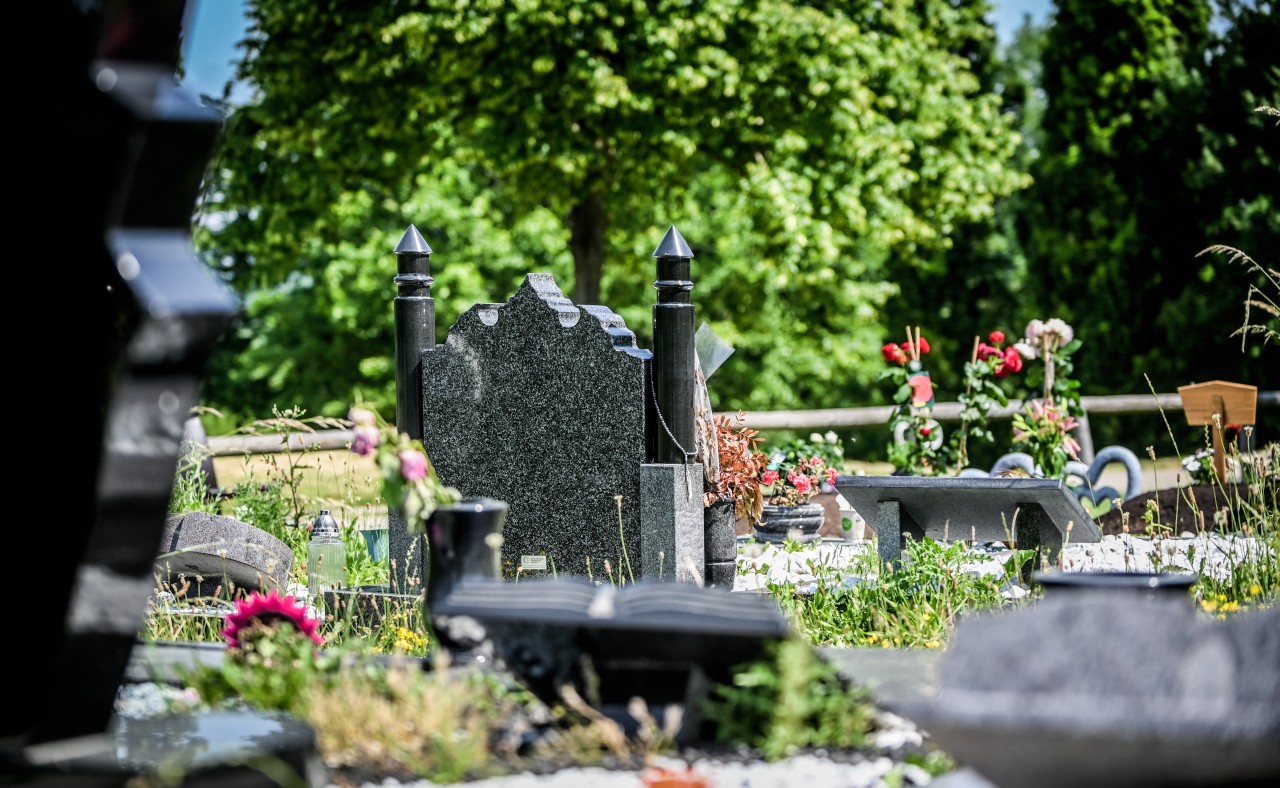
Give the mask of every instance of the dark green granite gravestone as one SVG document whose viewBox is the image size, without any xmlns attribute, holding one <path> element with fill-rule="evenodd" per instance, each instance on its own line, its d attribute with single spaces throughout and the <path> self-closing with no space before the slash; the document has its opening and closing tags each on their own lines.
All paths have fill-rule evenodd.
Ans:
<svg viewBox="0 0 1280 788">
<path fill-rule="evenodd" d="M 464 497 L 497 499 L 509 505 L 502 547 L 502 575 L 509 580 L 570 576 L 629 582 L 661 573 L 678 580 L 689 565 L 702 571 L 702 472 L 700 466 L 645 466 L 650 352 L 636 346 L 635 337 L 619 316 L 603 306 L 577 306 L 564 296 L 550 274 L 530 274 L 506 304 L 478 304 L 462 314 L 450 330 L 445 344 L 423 351 L 423 443 L 443 483 L 459 488 Z M 688 477 L 689 495 L 672 495 L 685 489 L 684 478 L 667 480 L 663 506 L 643 469 L 674 468 Z M 682 517 L 675 503 L 683 503 L 692 516 Z"/>
</svg>

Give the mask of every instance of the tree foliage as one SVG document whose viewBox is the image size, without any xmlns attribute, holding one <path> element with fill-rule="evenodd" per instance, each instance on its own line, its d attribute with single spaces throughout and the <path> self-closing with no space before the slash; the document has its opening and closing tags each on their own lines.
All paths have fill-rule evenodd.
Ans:
<svg viewBox="0 0 1280 788">
<path fill-rule="evenodd" d="M 872 391 L 893 265 L 946 252 L 959 228 L 991 217 L 995 200 L 1021 184 L 1008 160 L 1018 141 L 996 95 L 973 69 L 989 32 L 975 2 L 926 0 L 855 3 L 718 0 L 610 3 L 602 0 L 451 1 L 378 3 L 253 0 L 239 76 L 257 86 L 255 99 L 232 114 L 209 181 L 197 243 L 234 285 L 250 295 L 245 320 L 216 361 L 207 398 L 249 409 L 283 400 L 319 413 L 334 410 L 357 389 L 385 403 L 391 384 L 390 302 L 396 237 L 413 222 L 433 246 L 440 333 L 470 303 L 508 298 L 523 271 L 551 271 L 579 303 L 608 303 L 645 341 L 652 296 L 652 250 L 668 224 L 677 224 L 694 249 L 697 313 L 738 349 L 713 382 L 717 408 L 813 407 L 861 401 Z"/>
<path fill-rule="evenodd" d="M 1107 349 L 1081 358 L 1079 374 L 1091 394 L 1145 391 L 1144 374 L 1163 392 L 1197 380 L 1220 378 L 1274 387 L 1278 375 L 1256 363 L 1256 353 L 1231 353 L 1229 337 L 1239 320 L 1245 288 L 1240 272 L 1196 256 L 1208 243 L 1279 237 L 1274 199 L 1275 141 L 1261 139 L 1263 120 L 1251 112 L 1262 97 L 1280 91 L 1275 12 L 1270 0 L 1248 6 L 1226 3 L 1218 33 L 1210 25 L 1214 10 L 1208 0 L 1058 0 L 1048 32 L 1043 61 L 1043 86 L 1048 102 L 1041 133 L 1043 155 L 1033 165 L 1034 186 L 1022 222 L 1032 266 L 1026 282 L 1034 300 L 1100 340 L 1091 346 Z"/>
</svg>

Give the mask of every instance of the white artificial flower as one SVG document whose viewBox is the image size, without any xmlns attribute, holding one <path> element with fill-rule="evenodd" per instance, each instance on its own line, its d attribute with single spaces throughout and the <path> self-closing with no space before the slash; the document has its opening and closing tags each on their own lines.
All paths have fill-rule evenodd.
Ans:
<svg viewBox="0 0 1280 788">
<path fill-rule="evenodd" d="M 814 432 L 809 437 L 809 441 L 813 443 L 819 443 L 823 442 L 824 438 L 821 434 Z"/>
<path fill-rule="evenodd" d="M 1058 337 L 1059 345 L 1066 345 L 1073 339 L 1074 335 L 1072 327 L 1060 318 L 1053 318 L 1043 324 L 1043 330 L 1044 334 L 1048 335 L 1052 334 Z"/>
<path fill-rule="evenodd" d="M 1024 333 L 1025 341 L 1029 344 L 1034 345 L 1038 343 L 1039 339 L 1045 328 L 1044 322 L 1038 319 L 1034 319 L 1027 324 Z"/>
<path fill-rule="evenodd" d="M 1028 360 L 1037 358 L 1038 354 L 1034 347 L 1026 342 L 1018 342 L 1013 345 L 1016 352 L 1024 359 Z"/>
<path fill-rule="evenodd" d="M 839 440 L 837 434 L 833 431 L 829 431 L 825 434 L 825 438 L 827 442 L 832 444 L 836 444 Z"/>
</svg>

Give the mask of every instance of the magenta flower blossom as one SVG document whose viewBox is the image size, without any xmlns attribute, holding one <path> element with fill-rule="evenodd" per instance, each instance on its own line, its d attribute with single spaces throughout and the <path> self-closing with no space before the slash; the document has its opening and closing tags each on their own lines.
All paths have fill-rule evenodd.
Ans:
<svg viewBox="0 0 1280 788">
<path fill-rule="evenodd" d="M 381 435 L 377 427 L 365 425 L 358 425 L 353 428 L 353 436 L 351 450 L 358 455 L 367 456 L 373 453 L 381 441 Z"/>
<path fill-rule="evenodd" d="M 415 450 L 403 450 L 399 454 L 401 476 L 406 480 L 411 482 L 423 480 L 427 474 L 427 458 L 423 453 Z"/>
</svg>

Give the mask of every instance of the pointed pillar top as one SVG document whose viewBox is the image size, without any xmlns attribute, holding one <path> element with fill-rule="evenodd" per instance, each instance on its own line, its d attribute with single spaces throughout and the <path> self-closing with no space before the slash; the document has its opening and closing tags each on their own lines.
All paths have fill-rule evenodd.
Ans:
<svg viewBox="0 0 1280 788">
<path fill-rule="evenodd" d="M 398 255 L 411 254 L 431 254 L 432 250 L 415 226 L 411 224 L 405 232 L 395 248 L 394 253 Z"/>
<path fill-rule="evenodd" d="M 688 259 L 694 256 L 691 250 L 676 227 L 672 224 L 653 254 L 657 258 L 683 258 Z"/>
</svg>

